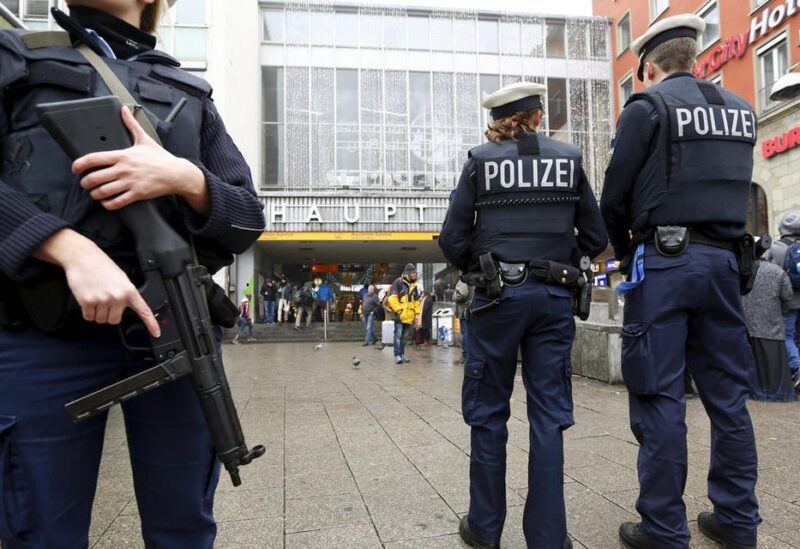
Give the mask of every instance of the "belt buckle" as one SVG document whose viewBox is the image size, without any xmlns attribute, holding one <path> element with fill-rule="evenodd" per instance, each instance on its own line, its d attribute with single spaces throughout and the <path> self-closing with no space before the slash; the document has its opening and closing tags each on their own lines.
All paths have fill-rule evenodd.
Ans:
<svg viewBox="0 0 800 549">
<path fill-rule="evenodd" d="M 499 262 L 501 279 L 505 285 L 512 288 L 522 286 L 527 280 L 529 271 L 525 263 L 511 263 Z"/>
</svg>

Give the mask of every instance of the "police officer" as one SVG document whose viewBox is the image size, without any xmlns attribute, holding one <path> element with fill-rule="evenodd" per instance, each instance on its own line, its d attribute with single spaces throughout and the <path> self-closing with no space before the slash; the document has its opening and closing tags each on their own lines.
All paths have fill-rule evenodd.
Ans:
<svg viewBox="0 0 800 549">
<path fill-rule="evenodd" d="M 529 493 L 524 512 L 524 531 L 528 547 L 542 549 L 573 547 L 567 533 L 563 488 L 563 430 L 573 424 L 570 353 L 575 332 L 571 287 L 580 272 L 574 267 L 582 256 L 595 256 L 604 250 L 608 242 L 594 195 L 582 167 L 581 151 L 574 146 L 551 139 L 537 132 L 543 113 L 544 85 L 522 82 L 505 87 L 484 99 L 483 106 L 490 109 L 493 120 L 486 134 L 488 142 L 470 151 L 438 241 L 448 261 L 465 273 L 463 280 L 476 285 L 470 316 L 470 343 L 467 351 L 461 404 L 465 422 L 471 426 L 470 509 L 460 523 L 460 535 L 467 544 L 480 548 L 499 548 L 506 512 L 506 454 L 507 430 L 518 352 L 521 348 L 530 432 Z"/>
<path fill-rule="evenodd" d="M 213 272 L 247 249 L 263 229 L 263 214 L 253 188 L 248 166 L 228 135 L 212 101 L 208 83 L 179 69 L 177 60 L 156 50 L 154 33 L 163 6 L 154 0 L 68 0 L 70 16 L 55 9 L 52 16 L 68 33 L 27 34 L 0 30 L 0 326 L 0 540 L 5 549 L 86 548 L 107 414 L 73 425 L 63 405 L 147 367 L 147 354 L 125 349 L 117 329 L 124 309 L 133 309 L 153 336 L 159 336 L 159 324 L 133 284 L 141 277 L 130 235 L 123 228 L 114 212 L 138 200 L 155 199 L 164 218 L 187 239 L 192 236 L 201 262 Z M 150 548 L 211 548 L 217 531 L 211 510 L 219 469 L 208 430 L 190 382 L 185 378 L 122 404 L 144 543 Z M 73 45 L 87 44 L 123 82 L 158 131 L 163 147 L 157 144 L 127 110 L 120 114 L 135 143 L 129 149 L 86 156 L 72 163 L 40 124 L 33 108 L 41 103 L 109 95 L 109 90 L 90 63 Z"/>
<path fill-rule="evenodd" d="M 642 522 L 622 524 L 619 535 L 627 546 L 637 548 L 688 548 L 690 539 L 683 494 L 687 473 L 684 368 L 690 369 L 711 422 L 711 458 L 707 492 L 713 504 L 713 513 L 701 512 L 697 520 L 700 531 L 729 548 L 756 548 L 756 531 L 760 520 L 754 490 L 756 479 L 756 450 L 750 417 L 746 408 L 748 375 L 752 362 L 742 311 L 737 257 L 745 230 L 756 127 L 755 115 L 746 101 L 709 82 L 696 79 L 691 73 L 697 51 L 697 38 L 704 30 L 704 21 L 695 15 L 681 15 L 661 20 L 630 45 L 639 58 L 638 76 L 647 89 L 630 97 L 619 119 L 601 202 L 602 212 L 617 258 L 628 258 L 630 274 L 621 291 L 627 292 L 622 339 L 622 371 L 629 393 L 631 428 L 640 444 L 638 467 L 640 494 L 636 504 Z"/>
</svg>

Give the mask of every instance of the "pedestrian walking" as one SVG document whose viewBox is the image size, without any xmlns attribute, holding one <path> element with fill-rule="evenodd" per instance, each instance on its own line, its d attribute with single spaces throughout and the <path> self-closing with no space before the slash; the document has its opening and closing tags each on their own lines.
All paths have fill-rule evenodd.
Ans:
<svg viewBox="0 0 800 549">
<path fill-rule="evenodd" d="M 381 307 L 380 301 L 377 294 L 375 285 L 369 285 L 363 299 L 361 307 L 361 312 L 366 331 L 363 346 L 367 346 L 373 344 L 377 341 L 374 331 L 374 327 L 377 313 L 380 311 Z"/>
<path fill-rule="evenodd" d="M 239 344 L 239 339 L 246 329 L 248 330 L 248 341 L 255 341 L 253 330 L 253 322 L 250 310 L 250 302 L 252 298 L 252 294 L 245 294 L 247 295 L 240 300 L 238 323 L 239 327 L 237 332 L 232 341 L 233 344 Z"/>
<path fill-rule="evenodd" d="M 793 290 L 787 273 L 780 267 L 765 260 L 760 260 L 757 264 L 757 272 L 752 291 L 743 297 L 743 306 L 746 324 L 755 361 L 755 369 L 751 397 L 757 400 L 780 402 L 795 401 L 797 397 L 792 381 L 792 377 L 785 340 L 786 334 L 786 319 L 783 313 L 793 298 Z"/>
<path fill-rule="evenodd" d="M 285 277 L 282 277 L 278 289 L 277 322 L 281 324 L 285 323 L 289 321 L 289 315 L 291 307 L 292 288 L 291 285 Z"/>
<path fill-rule="evenodd" d="M 314 300 L 311 282 L 306 282 L 303 286 L 295 290 L 293 294 L 292 300 L 296 308 L 295 330 L 300 331 L 305 313 L 305 325 L 307 329 L 311 325 L 314 308 Z"/>
<path fill-rule="evenodd" d="M 500 89 L 482 101 L 494 119 L 486 133 L 488 142 L 470 151 L 438 240 L 445 257 L 476 287 L 471 307 L 470 337 L 462 391 L 462 413 L 465 421 L 471 428 L 470 501 L 468 514 L 462 518 L 459 530 L 464 543 L 478 548 L 499 548 L 506 515 L 506 448 L 511 395 L 514 387 L 518 351 L 522 349 L 522 376 L 527 395 L 530 436 L 528 495 L 523 516 L 523 528 L 528 547 L 555 549 L 573 547 L 567 529 L 563 489 L 563 431 L 573 424 L 570 353 L 575 333 L 572 298 L 582 272 L 575 266 L 583 255 L 596 256 L 606 248 L 607 239 L 593 191 L 582 168 L 581 152 L 577 147 L 551 139 L 538 131 L 544 112 L 545 85 L 520 82 Z"/>
<path fill-rule="evenodd" d="M 276 319 L 276 310 L 277 288 L 271 278 L 267 277 L 262 285 L 260 291 L 263 302 L 263 317 L 265 323 L 275 323 Z"/>
<path fill-rule="evenodd" d="M 386 296 L 386 304 L 394 316 L 395 327 L 394 338 L 394 355 L 396 364 L 406 363 L 410 361 L 405 355 L 406 340 L 417 316 L 420 312 L 419 305 L 420 292 L 417 277 L 416 264 L 408 263 L 405 267 L 402 275 L 393 282 Z"/>
<path fill-rule="evenodd" d="M 800 391 L 800 355 L 797 342 L 800 323 L 800 212 L 789 212 L 782 217 L 779 228 L 781 238 L 773 243 L 769 253 L 770 261 L 785 270 L 789 277 L 793 290 L 793 296 L 787 305 L 786 324 L 784 341 L 789 359 L 789 366 L 791 370 L 794 388 Z"/>
<path fill-rule="evenodd" d="M 646 88 L 630 97 L 619 119 L 600 205 L 616 256 L 626 267 L 629 279 L 618 288 L 625 294 L 622 340 L 622 372 L 629 395 L 631 429 L 639 444 L 638 472 L 640 488 L 636 506 L 642 522 L 624 522 L 618 532 L 625 546 L 636 548 L 688 549 L 690 537 L 683 494 L 687 476 L 684 369 L 690 369 L 711 424 L 711 458 L 707 490 L 714 509 L 697 516 L 700 532 L 730 548 L 755 548 L 760 517 L 755 492 L 757 461 L 753 430 L 746 404 L 753 363 L 741 305 L 739 261 L 747 260 L 743 253 L 756 131 L 756 116 L 747 102 L 716 84 L 695 78 L 691 71 L 697 56 L 697 40 L 706 27 L 703 19 L 690 13 L 661 19 L 630 45 L 640 60 L 637 75 Z"/>
<path fill-rule="evenodd" d="M 172 56 L 156 50 L 156 29 L 167 3 L 135 0 L 67 0 L 69 14 L 53 9 L 54 24 L 67 32 L 26 33 L 0 29 L 0 138 L 4 151 L 17 151 L 0 162 L 0 482 L 0 544 L 5 548 L 43 549 L 88 547 L 91 517 L 104 440 L 107 412 L 74 424 L 64 409 L 65 404 L 153 366 L 153 355 L 124 345 L 118 329 L 124 311 L 132 308 L 155 339 L 161 334 L 160 324 L 130 280 L 144 280 L 133 242 L 116 212 L 134 202 L 155 199 L 164 218 L 186 241 L 191 235 L 201 263 L 212 274 L 249 248 L 264 229 L 263 214 L 247 164 L 229 135 L 211 98 L 211 86 L 195 74 L 183 71 Z M 141 526 L 139 546 L 211 549 L 217 532 L 212 509 L 220 465 L 192 383 L 188 376 L 121 404 Z M 74 163 L 60 151 L 35 114 L 37 104 L 109 95 L 102 73 L 93 67 L 106 65 L 126 83 L 136 105 L 158 128 L 163 146 L 157 143 L 128 111 L 118 113 L 135 143 L 127 149 L 85 156 Z M 95 131 L 87 120 L 86 135 Z M 218 345 L 222 329 L 215 329 Z"/>
<path fill-rule="evenodd" d="M 419 338 L 417 342 L 422 345 L 431 345 L 432 339 L 432 320 L 433 306 L 436 301 L 436 297 L 435 295 L 424 292 L 421 302 L 421 312 L 418 318 L 418 324 Z"/>
</svg>

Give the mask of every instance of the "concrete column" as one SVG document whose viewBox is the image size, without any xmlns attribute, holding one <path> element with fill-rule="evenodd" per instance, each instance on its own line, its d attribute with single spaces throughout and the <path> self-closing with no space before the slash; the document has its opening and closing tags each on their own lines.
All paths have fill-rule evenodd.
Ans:
<svg viewBox="0 0 800 549">
<path fill-rule="evenodd" d="M 250 291 L 255 295 L 258 289 L 256 286 L 255 259 L 254 249 L 252 248 L 242 254 L 237 256 L 235 266 L 236 295 L 237 301 L 243 297 L 246 292 Z"/>
</svg>

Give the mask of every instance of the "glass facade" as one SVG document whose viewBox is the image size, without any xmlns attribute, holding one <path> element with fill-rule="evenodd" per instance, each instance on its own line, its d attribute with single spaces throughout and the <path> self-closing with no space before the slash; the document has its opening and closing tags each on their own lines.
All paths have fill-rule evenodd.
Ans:
<svg viewBox="0 0 800 549">
<path fill-rule="evenodd" d="M 409 10 L 371 6 L 343 9 L 324 4 L 289 4 L 262 2 L 262 129 L 262 191 L 292 191 L 308 192 L 340 189 L 409 192 L 448 192 L 455 186 L 468 151 L 484 141 L 483 132 L 490 118 L 479 101 L 505 84 L 522 81 L 539 82 L 548 87 L 547 110 L 542 129 L 553 137 L 579 145 L 584 153 L 586 172 L 597 191 L 602 182 L 602 169 L 611 134 L 609 22 L 603 18 L 547 19 L 524 15 L 492 15 L 464 12 Z"/>
</svg>

